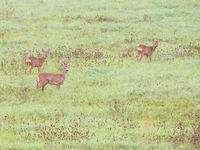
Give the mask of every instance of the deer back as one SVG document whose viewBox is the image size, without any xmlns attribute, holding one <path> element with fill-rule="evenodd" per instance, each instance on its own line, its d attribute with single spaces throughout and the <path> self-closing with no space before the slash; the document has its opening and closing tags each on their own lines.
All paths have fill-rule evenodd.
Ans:
<svg viewBox="0 0 200 150">
<path fill-rule="evenodd" d="M 38 82 L 42 82 L 40 83 L 44 82 L 48 82 L 47 83 L 56 85 L 61 84 L 64 82 L 65 78 L 64 74 L 60 74 L 46 73 L 40 73 L 38 76 Z"/>
<path fill-rule="evenodd" d="M 41 67 L 43 64 L 45 60 L 45 58 L 41 57 L 43 58 L 38 58 L 34 57 L 30 56 L 32 57 L 28 57 L 26 60 L 26 62 L 31 64 L 32 65 L 37 67 Z"/>
<path fill-rule="evenodd" d="M 137 51 L 141 52 L 145 54 L 149 54 L 153 52 L 153 47 L 151 46 L 139 45 L 137 49 Z"/>
<path fill-rule="evenodd" d="M 146 46 L 141 44 L 140 44 L 137 49 L 137 51 L 141 51 L 142 53 L 143 50 L 143 48 L 144 50 Z"/>
</svg>

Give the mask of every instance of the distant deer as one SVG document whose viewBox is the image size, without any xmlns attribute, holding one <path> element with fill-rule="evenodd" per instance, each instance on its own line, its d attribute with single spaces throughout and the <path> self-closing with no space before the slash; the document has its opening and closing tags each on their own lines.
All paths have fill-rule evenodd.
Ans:
<svg viewBox="0 0 200 150">
<path fill-rule="evenodd" d="M 26 74 L 28 67 L 31 66 L 30 70 L 28 71 L 31 73 L 33 68 L 36 67 L 38 67 L 38 71 L 40 74 L 41 68 L 42 66 L 45 61 L 45 60 L 48 56 L 48 54 L 50 50 L 49 49 L 46 51 L 43 49 L 42 48 L 43 56 L 42 58 L 38 58 L 34 57 L 31 56 L 26 59 L 26 63 L 27 65 L 25 69 L 25 74 Z"/>
<path fill-rule="evenodd" d="M 137 62 L 139 60 L 139 56 L 140 57 L 140 62 L 145 54 L 147 57 L 147 62 L 148 60 L 148 56 L 150 58 L 150 62 L 151 62 L 151 58 L 153 53 L 158 45 L 159 41 L 157 40 L 152 40 L 154 41 L 154 45 L 152 46 L 139 45 L 137 49 Z M 141 55 L 141 58 L 140 56 Z"/>
<path fill-rule="evenodd" d="M 64 63 L 63 66 L 63 70 L 62 74 L 45 73 L 41 73 L 38 75 L 38 79 L 37 90 L 39 90 L 42 86 L 42 91 L 44 94 L 44 89 L 47 84 L 57 85 L 56 86 L 58 90 L 60 87 L 60 85 L 62 85 L 66 77 L 67 73 L 69 69 L 69 64 Z"/>
</svg>

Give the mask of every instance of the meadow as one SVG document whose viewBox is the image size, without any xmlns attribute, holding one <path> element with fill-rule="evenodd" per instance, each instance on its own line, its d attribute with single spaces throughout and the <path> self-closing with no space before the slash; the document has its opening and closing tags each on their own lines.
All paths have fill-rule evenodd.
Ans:
<svg viewBox="0 0 200 150">
<path fill-rule="evenodd" d="M 0 0 L 0 134 L 0 150 L 52 149 L 78 149 L 105 150 L 109 149 L 158 150 L 180 149 L 185 150 L 200 149 L 200 37 L 200 17 L 200 2 L 196 0 L 79 0 Z M 63 72 L 61 66 L 64 60 L 70 62 L 70 68 L 64 83 L 58 91 L 55 86 L 47 85 L 44 94 L 36 89 L 38 72 L 36 67 L 31 73 L 23 74 L 26 66 L 25 59 L 29 56 L 42 57 L 42 48 L 46 49 L 50 48 L 50 53 L 42 68 L 42 72 L 55 73 Z M 153 45 L 153 39 L 161 40 L 153 55 L 151 64 L 144 57 L 141 63 L 136 60 L 138 44 Z"/>
</svg>

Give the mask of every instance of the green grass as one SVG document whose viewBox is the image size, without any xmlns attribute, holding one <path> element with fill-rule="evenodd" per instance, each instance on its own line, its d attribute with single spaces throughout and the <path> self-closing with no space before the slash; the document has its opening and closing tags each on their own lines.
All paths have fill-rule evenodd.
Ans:
<svg viewBox="0 0 200 150">
<path fill-rule="evenodd" d="M 179 0 L 162 1 L 158 0 L 82 0 L 78 1 L 68 0 L 57 1 L 53 0 L 0 0 L 0 7 L 0 84 L 0 149 L 112 149 L 167 149 L 200 149 L 200 143 L 200 91 L 200 59 L 200 36 L 199 31 L 200 23 L 199 19 L 200 7 L 198 0 L 183 1 Z M 62 72 L 61 65 L 63 60 L 69 61 L 71 65 L 66 80 L 58 91 L 55 86 L 47 85 L 44 94 L 40 91 L 36 91 L 37 69 L 33 69 L 33 73 L 24 75 L 26 57 L 31 55 L 40 56 L 42 48 L 50 48 L 51 52 L 42 68 L 42 72 L 57 73 Z M 154 54 L 151 63 L 147 62 L 145 56 L 140 64 L 136 60 L 136 48 L 139 44 L 152 45 L 152 39 L 159 39 L 160 43 Z"/>
</svg>

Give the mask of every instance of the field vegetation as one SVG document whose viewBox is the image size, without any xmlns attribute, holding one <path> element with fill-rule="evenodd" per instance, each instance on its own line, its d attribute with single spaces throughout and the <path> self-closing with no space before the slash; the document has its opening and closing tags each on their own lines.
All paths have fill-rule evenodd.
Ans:
<svg viewBox="0 0 200 150">
<path fill-rule="evenodd" d="M 176 149 L 186 150 L 191 149 L 200 149 L 200 33 L 200 17 L 200 2 L 195 0 L 80 0 L 0 0 L 0 134 L 0 149 L 18 150 L 25 149 L 92 149 L 136 149 L 140 150 L 149 149 L 161 150 Z M 25 59 L 29 56 L 36 56 L 41 57 L 43 47 L 46 51 L 50 47 L 50 53 L 42 68 L 42 72 L 55 73 L 61 73 L 63 60 L 70 62 L 70 69 L 64 83 L 58 91 L 55 86 L 47 85 L 44 94 L 36 89 L 38 71 L 34 67 L 32 74 L 24 72 L 26 66 Z M 152 39 L 160 40 L 159 45 L 153 55 L 151 64 L 145 58 L 139 63 L 136 58 L 137 53 L 136 49 L 139 44 L 153 45 Z"/>
</svg>

